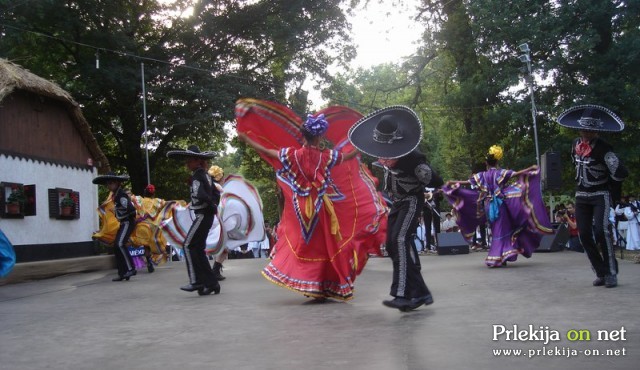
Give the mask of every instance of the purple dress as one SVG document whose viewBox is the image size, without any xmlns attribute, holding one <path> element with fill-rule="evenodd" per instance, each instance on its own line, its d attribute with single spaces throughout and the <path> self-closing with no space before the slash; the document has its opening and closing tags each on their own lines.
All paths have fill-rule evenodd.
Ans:
<svg viewBox="0 0 640 370">
<path fill-rule="evenodd" d="M 509 182 L 515 172 L 510 170 L 491 168 L 473 175 L 469 180 L 472 185 L 472 189 L 461 188 L 455 185 L 451 187 L 445 186 L 443 190 L 456 215 L 458 224 L 465 239 L 471 241 L 478 225 L 483 224 L 489 221 L 492 236 L 491 245 L 485 263 L 491 267 L 497 267 L 502 265 L 507 261 L 516 261 L 518 253 L 529 258 L 540 243 L 543 234 L 552 234 L 553 231 L 542 199 L 539 170 L 524 172 L 515 181 Z"/>
</svg>

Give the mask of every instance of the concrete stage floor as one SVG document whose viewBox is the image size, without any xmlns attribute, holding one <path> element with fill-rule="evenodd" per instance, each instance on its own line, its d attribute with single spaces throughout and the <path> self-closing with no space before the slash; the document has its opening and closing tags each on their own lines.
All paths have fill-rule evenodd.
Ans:
<svg viewBox="0 0 640 370">
<path fill-rule="evenodd" d="M 507 268 L 489 269 L 483 265 L 484 252 L 453 256 L 422 256 L 423 274 L 436 299 L 434 304 L 406 314 L 384 307 L 380 301 L 387 299 L 391 276 L 391 261 L 386 258 L 372 258 L 356 282 L 356 297 L 348 303 L 333 302 L 314 304 L 302 296 L 271 284 L 261 277 L 260 270 L 267 260 L 230 260 L 225 263 L 221 294 L 202 297 L 177 289 L 188 281 L 183 262 L 172 262 L 160 267 L 152 274 L 142 271 L 129 282 L 111 282 L 116 270 L 82 273 L 0 287 L 0 368 L 7 370 L 64 369 L 366 369 L 637 369 L 640 362 L 640 265 L 620 259 L 619 287 L 612 289 L 591 286 L 593 276 L 585 254 L 566 252 L 537 253 L 530 259 L 521 258 Z M 523 350 L 521 356 L 495 353 L 504 349 Z M 495 334 L 506 330 L 514 331 L 514 324 L 518 326 L 515 335 Z"/>
</svg>

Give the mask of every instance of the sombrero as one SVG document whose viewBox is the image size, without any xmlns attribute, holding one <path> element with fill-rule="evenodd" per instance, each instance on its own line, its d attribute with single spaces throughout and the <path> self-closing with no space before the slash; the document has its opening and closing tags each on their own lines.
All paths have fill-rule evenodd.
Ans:
<svg viewBox="0 0 640 370">
<path fill-rule="evenodd" d="M 185 150 L 176 150 L 168 151 L 166 155 L 167 157 L 177 159 L 182 159 L 192 157 L 204 159 L 210 159 L 216 156 L 216 153 L 209 151 L 201 152 L 197 145 L 191 145 Z"/>
<path fill-rule="evenodd" d="M 391 159 L 401 157 L 411 152 L 417 147 L 421 140 L 422 136 L 422 124 L 414 111 L 407 107 L 403 106 L 391 106 L 374 112 L 362 118 L 351 127 L 348 134 L 350 142 L 359 150 L 364 153 L 374 157 Z"/>
<path fill-rule="evenodd" d="M 569 128 L 590 131 L 613 132 L 621 132 L 624 128 L 624 123 L 617 115 L 607 108 L 595 105 L 580 105 L 571 108 L 562 113 L 556 120 L 561 125 Z"/>
<path fill-rule="evenodd" d="M 124 182 L 129 180 L 129 176 L 125 175 L 116 175 L 116 174 L 112 172 L 108 172 L 106 175 L 102 175 L 95 178 L 92 181 L 93 184 L 104 185 L 111 181 Z"/>
</svg>

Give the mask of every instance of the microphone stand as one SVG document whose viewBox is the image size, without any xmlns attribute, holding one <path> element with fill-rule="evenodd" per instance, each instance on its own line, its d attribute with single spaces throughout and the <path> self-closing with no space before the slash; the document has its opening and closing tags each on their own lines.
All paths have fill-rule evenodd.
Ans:
<svg viewBox="0 0 640 370">
<path fill-rule="evenodd" d="M 427 206 L 429 207 L 433 214 L 435 214 L 441 221 L 441 214 L 435 209 L 435 205 L 432 200 L 427 200 L 429 201 L 426 201 Z"/>
</svg>

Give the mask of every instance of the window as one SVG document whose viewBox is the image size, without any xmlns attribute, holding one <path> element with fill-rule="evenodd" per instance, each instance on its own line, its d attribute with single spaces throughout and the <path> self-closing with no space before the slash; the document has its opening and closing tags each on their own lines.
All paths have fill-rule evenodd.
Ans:
<svg viewBox="0 0 640 370">
<path fill-rule="evenodd" d="M 56 188 L 54 189 L 48 189 L 49 205 L 49 217 L 64 220 L 68 220 L 79 219 L 80 215 L 80 199 L 79 192 L 74 191 L 71 189 Z"/>
<path fill-rule="evenodd" d="M 35 185 L 24 185 L 20 183 L 0 182 L 0 216 L 4 218 L 23 218 L 26 216 L 32 216 L 36 214 L 36 189 Z"/>
</svg>

